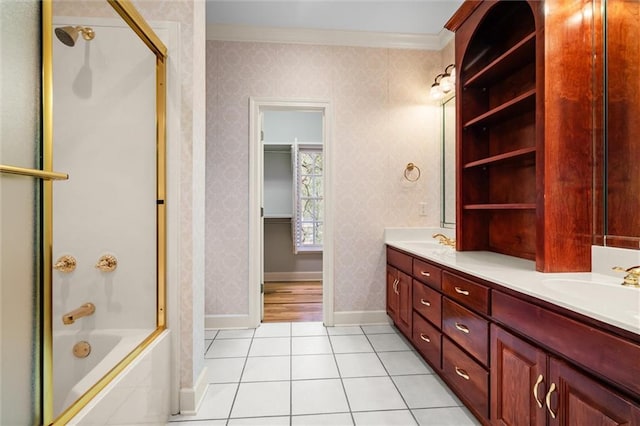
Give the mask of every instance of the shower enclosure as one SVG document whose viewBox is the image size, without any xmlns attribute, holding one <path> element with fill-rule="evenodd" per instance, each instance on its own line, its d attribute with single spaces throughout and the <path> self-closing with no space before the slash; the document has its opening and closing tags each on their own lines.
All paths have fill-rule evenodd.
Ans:
<svg viewBox="0 0 640 426">
<path fill-rule="evenodd" d="M 38 106 L 16 118 L 16 122 L 34 116 L 32 126 L 43 131 L 22 137 L 32 143 L 16 142 L 25 154 L 14 149 L 12 158 L 6 155 L 9 101 L 7 79 L 2 75 L 2 164 L 0 182 L 2 201 L 2 342 L 1 353 L 3 385 L 0 408 L 3 424 L 65 424 L 165 330 L 165 46 L 128 0 L 96 2 L 46 0 L 29 15 L 37 23 L 42 15 L 42 31 L 29 38 L 42 46 L 42 114 Z M 13 403 L 4 380 L 12 374 L 5 364 L 17 352 L 5 349 L 6 337 L 13 336 L 5 315 L 31 306 L 24 322 L 12 325 L 19 334 L 15 340 L 24 346 L 15 367 L 23 382 L 28 371 L 31 389 L 17 398 L 29 417 L 5 417 L 5 406 Z M 8 251 L 7 235 L 21 233 L 17 250 Z M 11 22 L 5 22 L 7 2 L 2 2 L 2 38 Z M 16 96 L 26 96 L 32 106 L 34 89 L 20 92 L 15 88 Z M 21 200 L 22 210 L 6 207 L 17 199 Z M 18 267 L 30 272 L 16 278 Z M 24 194 L 12 198 L 12 192 L 20 190 Z M 24 28 L 34 27 L 32 20 Z"/>
</svg>

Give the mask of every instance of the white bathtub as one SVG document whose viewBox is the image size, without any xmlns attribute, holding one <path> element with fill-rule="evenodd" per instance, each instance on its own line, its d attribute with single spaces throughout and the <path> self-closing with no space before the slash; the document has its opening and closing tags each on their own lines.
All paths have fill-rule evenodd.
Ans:
<svg viewBox="0 0 640 426">
<path fill-rule="evenodd" d="M 54 332 L 53 341 L 53 367 L 54 415 L 58 416 L 86 392 L 127 355 L 141 343 L 153 331 L 140 329 L 126 329 L 122 330 L 99 330 L 93 331 L 63 330 Z M 73 353 L 74 344 L 86 340 L 91 346 L 91 353 L 85 358 L 78 358 Z"/>
</svg>

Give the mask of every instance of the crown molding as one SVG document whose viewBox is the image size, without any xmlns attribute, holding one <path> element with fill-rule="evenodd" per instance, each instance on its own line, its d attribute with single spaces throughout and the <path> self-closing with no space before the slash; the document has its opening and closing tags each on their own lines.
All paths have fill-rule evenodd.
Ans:
<svg viewBox="0 0 640 426">
<path fill-rule="evenodd" d="M 263 27 L 219 24 L 209 24 L 206 29 L 206 40 L 275 43 L 306 44 L 348 46 L 405 49 L 430 50 L 440 51 L 450 41 L 454 34 L 444 28 L 438 35 L 416 34 L 408 34 L 373 32 L 338 30 Z"/>
</svg>

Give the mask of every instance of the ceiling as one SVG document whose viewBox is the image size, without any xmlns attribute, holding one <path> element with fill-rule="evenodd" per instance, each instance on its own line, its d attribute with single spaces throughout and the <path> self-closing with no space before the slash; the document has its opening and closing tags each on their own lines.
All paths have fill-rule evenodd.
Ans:
<svg viewBox="0 0 640 426">
<path fill-rule="evenodd" d="M 208 26 L 228 25 L 290 29 L 334 30 L 434 36 L 441 34 L 444 25 L 464 0 L 388 0 L 384 1 L 346 0 L 286 0 L 282 1 L 206 0 L 206 17 Z"/>
</svg>

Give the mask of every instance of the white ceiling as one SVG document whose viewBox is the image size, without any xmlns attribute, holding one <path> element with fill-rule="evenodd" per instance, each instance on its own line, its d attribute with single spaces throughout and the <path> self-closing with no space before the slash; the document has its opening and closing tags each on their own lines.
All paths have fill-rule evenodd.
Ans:
<svg viewBox="0 0 640 426">
<path fill-rule="evenodd" d="M 392 0 L 380 1 L 350 0 L 292 0 L 274 1 L 268 0 L 256 1 L 234 0 L 206 0 L 206 9 L 207 25 L 233 25 L 274 28 L 355 31 L 435 36 L 441 34 L 444 25 L 464 0 Z"/>
</svg>

